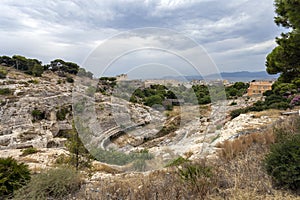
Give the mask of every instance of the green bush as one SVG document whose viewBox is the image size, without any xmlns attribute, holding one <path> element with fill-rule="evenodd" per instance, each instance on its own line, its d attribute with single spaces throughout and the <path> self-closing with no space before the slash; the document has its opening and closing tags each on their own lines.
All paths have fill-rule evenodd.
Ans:
<svg viewBox="0 0 300 200">
<path fill-rule="evenodd" d="M 12 93 L 10 89 L 8 88 L 0 88 L 0 95 L 8 95 Z"/>
<path fill-rule="evenodd" d="M 68 114 L 69 112 L 68 108 L 61 108 L 61 109 L 57 111 L 56 116 L 59 121 L 62 121 L 66 119 L 67 112 Z"/>
<path fill-rule="evenodd" d="M 28 185 L 23 188 L 16 193 L 15 199 L 63 199 L 70 194 L 74 194 L 78 189 L 79 191 L 82 182 L 80 176 L 74 169 L 70 168 L 58 168 L 54 169 L 51 169 L 45 172 L 40 174 L 34 175 Z"/>
<path fill-rule="evenodd" d="M 45 119 L 45 112 L 42 111 L 37 109 L 35 109 L 31 112 L 33 119 L 33 121 L 37 121 L 40 120 Z"/>
<path fill-rule="evenodd" d="M 265 161 L 265 166 L 267 173 L 271 176 L 274 181 L 276 185 L 282 186 L 289 189 L 298 190 L 300 189 L 300 134 L 296 134 L 289 136 L 282 134 L 281 135 L 279 142 L 272 145 L 271 148 L 270 153 L 266 156 Z"/>
<path fill-rule="evenodd" d="M 36 153 L 39 151 L 35 148 L 31 147 L 28 148 L 23 150 L 22 152 L 22 156 L 24 156 Z"/>
<path fill-rule="evenodd" d="M 166 167 L 176 167 L 178 176 L 179 176 L 182 181 L 189 186 L 191 190 L 198 193 L 202 197 L 199 199 L 205 199 L 206 195 L 211 191 L 216 184 L 216 180 L 215 175 L 213 172 L 213 168 L 210 166 L 206 165 L 205 159 L 196 163 L 192 162 L 189 160 L 182 157 L 178 157 L 180 158 L 175 159 L 169 163 Z"/>
<path fill-rule="evenodd" d="M 139 152 L 131 152 L 127 154 L 122 152 L 117 151 L 112 149 L 107 151 L 99 148 L 100 149 L 95 149 L 91 150 L 91 153 L 98 161 L 110 164 L 119 165 L 127 165 L 125 164 L 133 163 L 136 170 L 138 169 L 142 170 L 145 168 L 144 163 L 145 165 L 144 161 L 153 159 L 153 155 L 149 153 L 147 149 L 142 150 Z"/>
<path fill-rule="evenodd" d="M 70 83 L 73 83 L 74 81 L 74 80 L 71 76 L 67 76 L 66 81 Z"/>
<path fill-rule="evenodd" d="M 0 67 L 0 79 L 2 79 L 6 78 L 7 73 L 8 74 L 7 70 L 3 67 Z"/>
<path fill-rule="evenodd" d="M 3 197 L 8 197 L 12 196 L 13 192 L 25 185 L 30 179 L 30 172 L 28 168 L 28 166 L 23 163 L 18 164 L 16 160 L 10 157 L 6 158 L 0 158 L 0 200 L 2 196 Z"/>
<path fill-rule="evenodd" d="M 237 109 L 230 112 L 231 119 L 238 117 L 239 115 L 247 112 L 247 110 L 242 108 L 241 109 Z"/>
</svg>

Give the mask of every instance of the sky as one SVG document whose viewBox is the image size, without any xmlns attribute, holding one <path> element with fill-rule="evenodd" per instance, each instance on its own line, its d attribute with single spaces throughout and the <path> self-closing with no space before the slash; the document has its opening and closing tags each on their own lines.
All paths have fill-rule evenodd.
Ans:
<svg viewBox="0 0 300 200">
<path fill-rule="evenodd" d="M 49 0 L 45 1 L 35 0 L 18 1 L 6 0 L 0 0 L 0 55 L 6 55 L 11 56 L 16 54 L 38 59 L 46 64 L 57 58 L 77 63 L 98 75 L 127 73 L 135 76 L 178 75 L 210 74 L 219 71 L 223 72 L 244 71 L 265 71 L 265 57 L 276 46 L 275 39 L 284 29 L 276 26 L 273 21 L 274 15 L 273 0 L 155 0 Z"/>
</svg>

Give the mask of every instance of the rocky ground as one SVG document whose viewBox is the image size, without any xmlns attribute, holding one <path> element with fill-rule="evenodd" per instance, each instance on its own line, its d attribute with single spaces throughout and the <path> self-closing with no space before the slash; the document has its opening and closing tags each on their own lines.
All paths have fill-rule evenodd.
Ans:
<svg viewBox="0 0 300 200">
<path fill-rule="evenodd" d="M 163 164 L 176 156 L 189 154 L 191 159 L 207 156 L 213 157 L 216 150 L 215 144 L 236 137 L 240 134 L 245 134 L 259 131 L 265 127 L 271 125 L 281 117 L 277 113 L 269 112 L 257 114 L 243 114 L 233 120 L 229 120 L 228 114 L 230 110 L 246 106 L 258 99 L 241 98 L 234 101 L 238 104 L 230 107 L 232 100 L 206 106 L 183 106 L 176 108 L 172 111 L 158 111 L 142 105 L 134 105 L 118 98 L 111 98 L 97 93 L 93 102 L 93 112 L 85 115 L 79 115 L 87 125 L 90 131 L 87 147 L 100 148 L 114 148 L 124 152 L 131 152 L 146 148 L 153 154 L 155 159 Z M 11 69 L 6 79 L 0 80 L 0 89 L 8 88 L 13 92 L 8 95 L 1 95 L 0 117 L 0 157 L 12 156 L 29 164 L 31 168 L 43 168 L 51 166 L 59 154 L 68 154 L 64 145 L 67 139 L 60 137 L 60 131 L 71 130 L 73 117 L 72 112 L 72 91 L 75 83 L 68 83 L 65 77 L 60 77 L 51 72 L 45 72 L 42 77 L 33 77 Z M 41 151 L 33 155 L 21 156 L 22 150 L 33 146 Z M 40 110 L 43 114 L 43 119 L 36 119 L 32 114 L 33 110 Z M 67 110 L 64 119 L 58 119 L 57 114 L 62 108 Z M 89 90 L 89 86 L 85 86 L 80 89 L 82 94 Z M 156 164 L 155 168 L 162 167 Z"/>
</svg>

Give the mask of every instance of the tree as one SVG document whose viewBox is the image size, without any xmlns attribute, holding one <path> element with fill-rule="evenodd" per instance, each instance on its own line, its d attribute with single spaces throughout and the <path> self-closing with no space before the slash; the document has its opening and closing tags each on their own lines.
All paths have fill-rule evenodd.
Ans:
<svg viewBox="0 0 300 200">
<path fill-rule="evenodd" d="M 150 106 L 150 107 L 156 104 L 161 105 L 162 105 L 162 102 L 163 100 L 160 95 L 152 95 L 154 96 L 147 97 L 145 100 L 145 105 Z"/>
<path fill-rule="evenodd" d="M 33 66 L 29 68 L 30 71 L 33 76 L 40 77 L 42 74 L 44 70 L 43 66 L 40 64 L 34 64 Z"/>
<path fill-rule="evenodd" d="M 277 15 L 274 20 L 277 25 L 287 28 L 291 31 L 289 32 L 281 34 L 281 37 L 277 37 L 276 41 L 278 45 L 267 57 L 266 64 L 268 74 L 274 74 L 281 73 L 280 77 L 278 81 L 286 83 L 290 83 L 295 79 L 299 77 L 300 71 L 300 16 L 300 2 L 297 0 L 275 0 L 275 11 Z"/>
</svg>

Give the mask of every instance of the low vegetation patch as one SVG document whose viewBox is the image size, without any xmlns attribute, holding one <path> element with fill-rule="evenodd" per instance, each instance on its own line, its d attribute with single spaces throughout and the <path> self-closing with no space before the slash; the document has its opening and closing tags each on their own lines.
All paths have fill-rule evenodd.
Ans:
<svg viewBox="0 0 300 200">
<path fill-rule="evenodd" d="M 18 191 L 16 195 L 15 199 L 50 199 L 48 198 L 55 199 L 66 199 L 66 197 L 73 194 L 80 189 L 82 181 L 79 174 L 74 169 L 70 168 L 57 168 L 55 169 L 51 169 L 43 173 L 34 175 L 28 185 Z"/>
<path fill-rule="evenodd" d="M 37 153 L 38 151 L 36 148 L 32 147 L 22 150 L 22 156 L 24 156 Z"/>
<path fill-rule="evenodd" d="M 8 88 L 0 88 L 0 95 L 8 95 L 12 94 L 12 91 Z"/>
<path fill-rule="evenodd" d="M 9 158 L 0 158 L 0 199 L 7 197 L 12 197 L 14 192 L 18 189 L 22 187 L 27 184 L 31 177 L 30 176 L 30 172 L 28 168 L 28 166 L 23 163 L 19 163 L 14 159 L 11 157 L 7 157 Z"/>
</svg>

